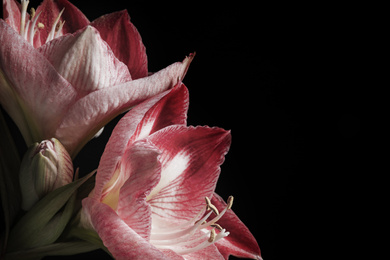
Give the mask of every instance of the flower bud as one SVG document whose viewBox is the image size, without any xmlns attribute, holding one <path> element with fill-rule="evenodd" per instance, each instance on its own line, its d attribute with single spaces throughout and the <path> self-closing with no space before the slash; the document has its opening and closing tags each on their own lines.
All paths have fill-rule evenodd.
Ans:
<svg viewBox="0 0 390 260">
<path fill-rule="evenodd" d="M 20 171 L 19 178 L 22 196 L 22 210 L 28 210 L 38 201 L 47 194 L 52 191 L 67 184 L 72 182 L 73 176 L 73 165 L 69 154 L 60 142 L 57 139 L 53 138 L 52 139 L 33 144 L 26 153 L 22 161 Z"/>
</svg>

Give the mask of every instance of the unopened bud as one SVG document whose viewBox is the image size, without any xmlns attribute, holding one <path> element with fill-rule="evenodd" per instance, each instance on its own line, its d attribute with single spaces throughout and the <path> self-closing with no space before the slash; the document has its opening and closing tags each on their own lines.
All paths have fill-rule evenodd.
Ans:
<svg viewBox="0 0 390 260">
<path fill-rule="evenodd" d="M 47 194 L 56 189 L 72 182 L 73 178 L 73 166 L 72 161 L 68 153 L 61 143 L 57 139 L 53 138 L 52 139 L 33 144 L 26 153 L 22 161 L 19 177 L 22 196 L 22 209 L 28 210 L 38 201 Z"/>
</svg>

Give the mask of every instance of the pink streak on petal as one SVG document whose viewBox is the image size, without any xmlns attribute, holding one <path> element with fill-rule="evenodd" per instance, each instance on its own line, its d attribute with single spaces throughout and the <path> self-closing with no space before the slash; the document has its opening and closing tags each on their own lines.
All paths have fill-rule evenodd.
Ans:
<svg viewBox="0 0 390 260">
<path fill-rule="evenodd" d="M 205 204 L 204 197 L 210 197 L 213 193 L 218 178 L 220 173 L 220 166 L 224 160 L 224 156 L 227 152 L 230 146 L 231 139 L 230 132 L 219 128 L 199 127 L 171 126 L 152 134 L 148 139 L 161 150 L 162 169 L 160 182 L 155 188 L 150 195 L 149 202 L 152 206 L 153 213 L 157 215 L 168 219 L 173 218 L 179 220 L 188 220 L 195 216 Z"/>
<path fill-rule="evenodd" d="M 102 38 L 107 42 L 112 49 L 118 59 L 123 62 L 128 66 L 131 75 L 133 79 L 145 77 L 148 75 L 147 58 L 145 47 L 142 42 L 141 36 L 134 25 L 130 22 L 130 18 L 126 10 L 122 11 L 116 12 L 102 16 L 91 23 L 100 33 Z"/>
<path fill-rule="evenodd" d="M 188 90 L 180 81 L 171 91 L 157 102 L 154 106 L 149 109 L 143 118 L 139 123 L 137 129 L 132 137 L 132 141 L 144 138 L 165 127 L 172 125 L 186 125 L 186 121 L 189 101 Z"/>
<path fill-rule="evenodd" d="M 186 114 L 188 107 L 188 90 L 180 81 L 172 90 L 166 91 L 151 98 L 138 105 L 127 113 L 118 123 L 114 129 L 104 151 L 99 164 L 95 190 L 95 194 L 96 198 L 101 198 L 103 188 L 111 178 L 126 149 L 135 141 L 167 126 L 174 124 L 185 124 Z M 151 124 L 151 127 L 145 127 L 147 123 Z"/>
<path fill-rule="evenodd" d="M 84 209 L 90 217 L 93 226 L 99 235 L 105 245 L 116 259 L 120 260 L 137 259 L 141 260 L 144 259 L 167 259 L 165 255 L 147 241 L 140 236 L 119 217 L 110 207 L 91 198 L 85 198 L 82 203 Z"/>
<path fill-rule="evenodd" d="M 151 210 L 150 206 L 146 201 L 146 197 L 150 192 L 153 187 L 157 184 L 160 179 L 160 175 L 161 165 L 158 159 L 160 152 L 153 146 L 144 140 L 137 142 L 128 149 L 122 159 L 121 178 L 125 179 L 126 183 L 121 187 L 120 192 L 119 201 L 117 209 L 118 215 L 141 236 L 146 240 L 150 240 L 151 224 Z"/>
<path fill-rule="evenodd" d="M 193 57 L 191 55 L 182 62 L 177 62 L 158 72 L 150 76 L 111 87 L 97 90 L 79 100 L 70 108 L 63 121 L 57 130 L 56 135 L 67 149 L 71 155 L 77 153 L 83 143 L 89 140 L 87 136 L 91 131 L 95 133 L 116 116 L 121 113 L 149 98 L 173 87 L 177 84 L 179 78 L 183 78 Z M 93 138 L 93 135 L 88 137 Z"/>
</svg>

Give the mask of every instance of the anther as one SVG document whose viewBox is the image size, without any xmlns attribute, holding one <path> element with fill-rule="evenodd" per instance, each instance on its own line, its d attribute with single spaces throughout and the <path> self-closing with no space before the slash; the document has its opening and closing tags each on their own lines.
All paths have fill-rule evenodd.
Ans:
<svg viewBox="0 0 390 260">
<path fill-rule="evenodd" d="M 43 29 L 45 27 L 43 23 L 39 22 L 37 26 L 38 26 L 38 29 Z"/>
<path fill-rule="evenodd" d="M 233 204 L 234 197 L 233 196 L 229 196 L 228 200 L 227 201 L 227 208 L 230 209 L 231 209 L 231 208 Z"/>
<path fill-rule="evenodd" d="M 31 20 L 35 17 L 36 11 L 34 8 L 31 8 L 30 11 L 30 20 Z"/>
<path fill-rule="evenodd" d="M 216 234 L 214 229 L 212 229 L 210 233 L 210 239 L 209 237 L 208 242 L 210 242 L 210 243 L 214 242 L 215 238 L 216 238 Z"/>
<path fill-rule="evenodd" d="M 219 224 L 215 223 L 211 225 L 210 226 L 219 230 L 219 231 L 223 231 L 221 230 L 223 229 Z"/>
<path fill-rule="evenodd" d="M 213 214 L 219 215 L 219 212 L 217 208 L 213 205 L 208 197 L 205 197 L 206 202 L 207 206 L 207 210 L 211 210 L 215 213 Z"/>
</svg>

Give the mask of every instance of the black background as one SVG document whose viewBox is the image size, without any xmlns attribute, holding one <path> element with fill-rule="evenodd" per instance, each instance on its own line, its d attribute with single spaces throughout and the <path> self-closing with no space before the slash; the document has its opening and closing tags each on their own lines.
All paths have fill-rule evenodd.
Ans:
<svg viewBox="0 0 390 260">
<path fill-rule="evenodd" d="M 146 46 L 150 72 L 157 71 L 195 51 L 196 55 L 184 80 L 190 92 L 189 125 L 201 125 L 218 126 L 232 131 L 232 145 L 224 163 L 216 192 L 226 199 L 231 194 L 236 198 L 233 209 L 252 232 L 259 243 L 264 260 L 289 259 L 317 259 L 321 256 L 334 254 L 342 248 L 347 256 L 349 249 L 344 243 L 344 239 L 355 232 L 350 218 L 355 207 L 353 193 L 345 188 L 354 185 L 354 169 L 359 168 L 362 105 L 358 84 L 363 81 L 365 75 L 359 70 L 363 36 L 361 32 L 365 30 L 364 16 L 352 6 L 332 6 L 317 4 L 276 3 L 272 4 L 252 1 L 224 2 L 220 4 L 196 2 L 151 3 L 144 1 L 108 2 L 86 1 L 73 1 L 91 21 L 106 13 L 127 9 L 133 23 L 138 29 Z M 107 126 L 102 136 L 91 141 L 75 160 L 75 166 L 84 174 L 95 168 L 116 120 Z M 109 259 L 102 251 L 80 255 L 99 259 Z M 72 257 L 49 257 L 44 259 L 76 259 Z M 40 1 L 31 1 L 30 6 L 37 6 Z"/>
</svg>

